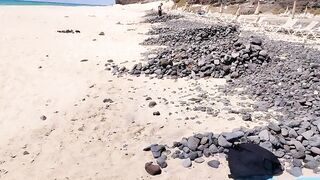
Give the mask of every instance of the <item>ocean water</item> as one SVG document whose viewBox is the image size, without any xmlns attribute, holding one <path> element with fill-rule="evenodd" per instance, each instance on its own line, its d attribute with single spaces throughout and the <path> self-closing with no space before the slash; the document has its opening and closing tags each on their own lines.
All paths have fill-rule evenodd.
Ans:
<svg viewBox="0 0 320 180">
<path fill-rule="evenodd" d="M 68 3 L 51 2 L 49 2 L 41 1 L 43 2 L 28 0 L 0 0 L 0 5 L 42 5 L 59 6 L 99 6 L 101 5 L 85 4 Z M 112 4 L 111 2 L 110 5 Z"/>
</svg>

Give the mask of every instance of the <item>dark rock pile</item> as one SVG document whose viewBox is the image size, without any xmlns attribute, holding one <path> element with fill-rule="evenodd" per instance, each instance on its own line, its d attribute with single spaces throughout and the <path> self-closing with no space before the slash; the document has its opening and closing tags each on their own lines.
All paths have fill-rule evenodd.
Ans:
<svg viewBox="0 0 320 180">
<path fill-rule="evenodd" d="M 304 119 L 320 119 L 320 58 L 320 51 L 304 47 L 303 45 L 286 42 L 274 42 L 272 41 L 265 44 L 265 48 L 269 50 L 269 52 L 277 52 L 275 53 L 269 53 L 272 57 L 273 61 L 270 63 L 254 67 L 254 70 L 239 78 L 230 83 L 230 85 L 225 88 L 225 93 L 232 93 L 235 87 L 243 87 L 244 91 L 240 93 L 243 94 L 248 95 L 256 101 L 255 110 L 266 111 L 271 108 L 272 108 L 281 112 L 284 116 L 278 121 L 288 121 Z"/>
<path fill-rule="evenodd" d="M 80 30 L 76 30 L 68 29 L 66 30 L 57 30 L 58 33 L 72 33 L 72 34 L 76 33 L 80 33 Z"/>
<path fill-rule="evenodd" d="M 174 142 L 171 150 L 174 150 L 171 156 L 174 159 L 184 159 L 182 165 L 186 167 L 190 167 L 193 161 L 200 163 L 204 162 L 203 157 L 209 157 L 219 153 L 226 153 L 230 147 L 236 144 L 243 143 L 251 143 L 258 144 L 262 147 L 274 153 L 277 157 L 282 159 L 290 164 L 288 172 L 296 176 L 297 171 L 304 167 L 312 170 L 316 173 L 319 173 L 320 157 L 320 119 L 306 120 L 301 119 L 297 121 L 292 121 L 284 123 L 271 123 L 266 127 L 256 127 L 252 129 L 242 128 L 235 129 L 231 132 L 227 132 L 219 134 L 210 133 L 198 134 L 185 138 L 178 142 Z M 145 148 L 144 151 L 151 151 L 158 164 L 162 169 L 168 166 L 166 162 L 168 151 L 164 145 L 154 144 Z M 207 164 L 212 167 L 219 167 L 219 162 L 211 162 Z"/>
<path fill-rule="evenodd" d="M 148 63 L 143 65 L 142 63 L 134 65 L 130 71 L 126 68 L 115 67 L 113 74 L 120 74 L 126 72 L 133 75 L 150 74 L 155 74 L 158 78 L 167 77 L 175 78 L 186 77 L 195 78 L 212 77 L 219 78 L 227 76 L 233 78 L 237 78 L 246 71 L 252 71 L 254 67 L 261 66 L 264 62 L 268 62 L 270 59 L 267 51 L 263 49 L 262 41 L 260 39 L 254 38 L 249 41 L 243 41 L 239 39 L 239 33 L 237 27 L 233 25 L 214 25 L 214 26 L 198 28 L 184 29 L 175 29 L 168 27 L 158 28 L 154 28 L 149 33 L 160 35 L 157 37 L 152 37 L 145 40 L 143 44 L 146 45 L 166 45 L 167 47 L 158 51 L 156 55 L 148 58 Z"/>
<path fill-rule="evenodd" d="M 148 13 L 145 17 L 145 21 L 144 19 L 143 23 L 152 23 L 150 24 L 157 23 L 166 22 L 174 19 L 178 19 L 183 17 L 182 15 L 178 15 L 172 14 L 163 13 L 162 16 L 158 16 L 157 12 L 151 11 L 153 12 Z"/>
</svg>

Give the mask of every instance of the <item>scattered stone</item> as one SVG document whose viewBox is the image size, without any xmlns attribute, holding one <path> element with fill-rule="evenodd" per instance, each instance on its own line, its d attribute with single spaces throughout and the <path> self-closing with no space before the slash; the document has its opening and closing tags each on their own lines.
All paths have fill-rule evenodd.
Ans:
<svg viewBox="0 0 320 180">
<path fill-rule="evenodd" d="M 216 160 L 212 160 L 207 163 L 210 167 L 214 168 L 218 168 L 220 164 L 220 162 Z"/>
<path fill-rule="evenodd" d="M 203 163 L 205 160 L 203 158 L 199 157 L 200 158 L 196 158 L 194 161 L 197 163 Z"/>
<path fill-rule="evenodd" d="M 311 146 L 310 151 L 315 154 L 320 155 L 320 149 L 316 147 L 312 147 Z"/>
<path fill-rule="evenodd" d="M 244 135 L 245 134 L 241 131 L 237 131 L 233 132 L 224 134 L 224 138 L 225 137 L 227 141 L 231 141 L 235 139 L 238 139 Z"/>
<path fill-rule="evenodd" d="M 310 161 L 304 164 L 304 167 L 310 169 L 314 169 L 318 168 L 320 163 L 318 161 L 314 160 Z"/>
<path fill-rule="evenodd" d="M 320 136 L 318 135 L 316 135 L 314 136 L 310 138 L 309 137 L 308 143 L 309 141 L 310 146 L 316 147 L 320 147 Z"/>
<path fill-rule="evenodd" d="M 161 170 L 160 166 L 156 165 L 153 165 L 152 162 L 149 162 L 145 164 L 145 169 L 149 174 L 155 176 L 153 175 L 157 175 L 161 174 Z"/>
<path fill-rule="evenodd" d="M 185 159 L 182 161 L 182 165 L 186 168 L 191 167 L 192 163 L 190 159 L 188 157 L 187 159 Z"/>
<path fill-rule="evenodd" d="M 44 121 L 45 119 L 46 121 L 47 117 L 43 115 L 39 118 Z"/>
<path fill-rule="evenodd" d="M 218 140 L 218 144 L 223 147 L 230 147 L 233 145 L 231 143 L 226 140 L 223 136 L 219 136 Z"/>
<path fill-rule="evenodd" d="M 269 134 L 268 130 L 264 130 L 260 132 L 259 135 L 260 140 L 264 141 L 268 141 L 269 139 Z"/>
<path fill-rule="evenodd" d="M 293 159 L 292 164 L 294 167 L 302 167 L 303 163 L 302 165 L 302 160 L 298 159 Z"/>
<path fill-rule="evenodd" d="M 104 36 L 106 34 L 104 32 L 100 32 L 99 34 L 100 36 Z"/>
<path fill-rule="evenodd" d="M 314 133 L 313 130 L 308 130 L 310 131 L 307 131 L 301 134 L 306 140 L 308 140 L 312 137 Z"/>
<path fill-rule="evenodd" d="M 156 111 L 154 112 L 153 113 L 154 116 L 159 116 L 160 114 L 160 112 L 158 111 Z"/>
<path fill-rule="evenodd" d="M 279 132 L 281 130 L 279 126 L 276 124 L 272 122 L 270 124 L 269 122 L 268 128 L 276 132 Z"/>
<path fill-rule="evenodd" d="M 151 108 L 157 105 L 158 104 L 154 101 L 150 101 L 152 102 L 149 102 L 149 107 Z"/>
<path fill-rule="evenodd" d="M 244 121 L 252 121 L 252 119 L 251 114 L 247 113 L 243 115 L 242 118 Z"/>
<path fill-rule="evenodd" d="M 111 100 L 113 99 L 107 98 L 103 100 L 103 103 L 113 103 L 115 101 Z"/>
<path fill-rule="evenodd" d="M 188 138 L 187 145 L 190 150 L 195 151 L 197 148 L 199 144 L 200 140 L 199 139 L 192 136 Z"/>
<path fill-rule="evenodd" d="M 166 160 L 166 156 L 159 156 L 161 157 L 157 158 L 157 164 L 162 168 L 166 168 L 167 166 Z"/>
<path fill-rule="evenodd" d="M 296 177 L 302 176 L 302 172 L 301 168 L 297 167 L 293 167 L 289 169 L 287 169 L 287 171 L 288 173 Z"/>
</svg>

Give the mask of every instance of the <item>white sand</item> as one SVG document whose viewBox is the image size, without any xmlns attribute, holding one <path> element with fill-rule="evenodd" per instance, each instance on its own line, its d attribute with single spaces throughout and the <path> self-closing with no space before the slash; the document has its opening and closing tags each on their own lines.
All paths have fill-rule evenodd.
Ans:
<svg viewBox="0 0 320 180">
<path fill-rule="evenodd" d="M 218 133 L 242 126 L 259 125 L 254 115 L 254 122 L 249 124 L 242 121 L 238 115 L 228 114 L 221 102 L 216 101 L 220 98 L 230 99 L 232 109 L 239 109 L 239 103 L 244 102 L 246 107 L 250 107 L 250 101 L 241 99 L 241 97 L 224 97 L 218 91 L 218 85 L 223 85 L 225 80 L 201 80 L 197 81 L 181 79 L 177 81 L 171 80 L 162 80 L 128 76 L 117 78 L 104 68 L 108 59 L 113 59 L 116 64 L 127 61 L 124 65 L 129 67 L 142 59 L 141 53 L 147 51 L 146 47 L 140 46 L 150 25 L 139 23 L 146 10 L 156 7 L 158 3 L 151 4 L 105 7 L 0 7 L 0 85 L 0 179 L 147 179 L 152 178 L 144 171 L 144 164 L 152 159 L 151 153 L 141 151 L 144 147 L 152 143 L 165 143 L 169 144 L 193 133 L 211 131 Z M 157 179 L 226 179 L 229 172 L 225 158 L 219 158 L 223 165 L 218 169 L 211 169 L 205 164 L 195 164 L 189 169 L 183 168 L 180 160 L 168 160 L 169 165 Z M 208 100 L 203 105 L 214 103 L 213 108 L 220 111 L 218 117 L 213 117 L 202 112 L 186 111 L 186 106 L 175 107 L 181 100 L 185 101 L 202 93 L 195 88 L 201 88 L 208 93 Z M 81 30 L 81 34 L 62 34 L 55 31 L 67 29 Z M 151 97 L 159 104 L 152 109 L 148 107 L 147 95 Z M 111 98 L 115 103 L 102 103 L 104 98 Z M 157 97 L 165 98 L 175 104 L 165 104 L 164 100 Z M 161 115 L 156 117 L 152 115 L 153 111 L 160 111 Z M 193 120 L 185 120 L 185 117 L 199 116 Z M 44 121 L 40 119 L 43 114 L 48 118 Z M 234 121 L 226 121 L 231 117 L 235 117 Z M 106 36 L 98 35 L 102 30 Z M 289 175 L 283 175 L 283 179 L 288 179 Z M 31 154 L 23 155 L 24 150 Z M 79 61 L 88 58 L 87 62 Z M 170 117 L 169 112 L 173 113 Z"/>
</svg>

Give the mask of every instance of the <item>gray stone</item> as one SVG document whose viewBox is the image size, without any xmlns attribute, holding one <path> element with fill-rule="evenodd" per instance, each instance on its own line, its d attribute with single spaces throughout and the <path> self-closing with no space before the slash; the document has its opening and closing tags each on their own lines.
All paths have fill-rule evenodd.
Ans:
<svg viewBox="0 0 320 180">
<path fill-rule="evenodd" d="M 320 136 L 318 135 L 316 135 L 310 138 L 309 137 L 309 141 L 308 139 L 310 145 L 314 147 L 320 147 Z"/>
<path fill-rule="evenodd" d="M 268 130 L 263 130 L 259 133 L 259 137 L 261 141 L 268 141 L 269 139 L 269 134 Z"/>
<path fill-rule="evenodd" d="M 290 144 L 295 146 L 296 150 L 301 151 L 305 152 L 303 151 L 305 151 L 305 147 L 301 144 L 302 143 L 296 140 L 292 140 L 291 139 Z"/>
<path fill-rule="evenodd" d="M 261 142 L 259 145 L 264 148 L 272 152 L 272 144 L 268 141 L 264 142 Z"/>
<path fill-rule="evenodd" d="M 306 154 L 304 160 L 305 163 L 311 161 L 315 161 L 315 158 L 313 156 Z"/>
<path fill-rule="evenodd" d="M 207 148 L 203 150 L 203 154 L 205 157 L 209 157 L 211 154 L 210 150 Z"/>
<path fill-rule="evenodd" d="M 181 139 L 180 144 L 184 145 L 182 146 L 187 146 L 188 139 L 186 138 L 182 138 L 182 141 Z"/>
<path fill-rule="evenodd" d="M 194 161 L 197 163 L 203 163 L 205 160 L 202 158 L 196 158 Z"/>
<path fill-rule="evenodd" d="M 243 136 L 245 134 L 241 131 L 234 131 L 236 132 L 226 133 L 225 132 L 224 136 L 227 141 L 231 141 L 239 138 Z"/>
<path fill-rule="evenodd" d="M 157 105 L 158 104 L 154 101 L 150 101 L 152 102 L 149 102 L 149 107 L 151 108 Z"/>
<path fill-rule="evenodd" d="M 258 38 L 254 38 L 251 40 L 251 44 L 261 46 L 262 44 L 262 40 Z"/>
<path fill-rule="evenodd" d="M 220 63 L 220 61 L 218 60 L 214 60 L 214 64 L 217 65 L 221 64 Z"/>
<path fill-rule="evenodd" d="M 302 120 L 293 120 L 291 121 L 287 121 L 286 125 L 291 128 L 296 127 L 298 127 L 300 125 L 301 121 Z"/>
<path fill-rule="evenodd" d="M 153 157 L 156 158 L 160 157 L 161 156 L 161 152 L 159 151 L 152 151 Z"/>
<path fill-rule="evenodd" d="M 301 142 L 303 140 L 303 136 L 299 135 L 301 136 L 296 137 L 296 141 L 297 140 Z"/>
<path fill-rule="evenodd" d="M 305 155 L 304 151 L 290 150 L 292 151 L 290 151 L 293 157 L 293 158 L 300 159 L 304 158 L 305 156 Z"/>
<path fill-rule="evenodd" d="M 298 159 L 293 159 L 292 161 L 292 165 L 295 167 L 302 167 L 303 163 L 302 165 L 302 160 Z"/>
<path fill-rule="evenodd" d="M 289 132 L 289 137 L 294 138 L 296 138 L 298 135 L 294 129 L 290 129 Z"/>
<path fill-rule="evenodd" d="M 210 167 L 214 168 L 218 168 L 220 164 L 220 162 L 216 160 L 212 160 L 207 163 Z"/>
<path fill-rule="evenodd" d="M 207 138 L 206 136 L 202 138 L 200 142 L 200 144 L 204 145 L 205 144 L 208 142 L 208 136 Z"/>
<path fill-rule="evenodd" d="M 313 136 L 314 132 L 312 130 L 308 130 L 310 131 L 307 131 L 301 134 L 304 138 L 308 140 Z"/>
<path fill-rule="evenodd" d="M 264 56 L 262 57 L 267 57 L 268 53 L 269 52 L 265 50 L 261 50 L 259 53 L 259 55 Z"/>
<path fill-rule="evenodd" d="M 156 159 L 158 160 L 156 160 L 158 165 L 162 168 L 166 168 L 167 167 L 166 158 L 163 156 L 160 157 Z"/>
<path fill-rule="evenodd" d="M 209 150 L 211 154 L 219 153 L 218 152 L 218 147 L 217 149 L 216 145 L 212 144 L 209 146 Z"/>
<path fill-rule="evenodd" d="M 199 145 L 197 149 L 201 151 L 202 151 L 209 146 L 207 145 L 209 144 L 204 145 L 200 144 L 202 145 Z"/>
<path fill-rule="evenodd" d="M 191 152 L 188 154 L 188 158 L 192 161 L 194 160 L 198 157 L 198 153 L 196 152 Z"/>
<path fill-rule="evenodd" d="M 161 152 L 166 150 L 165 146 L 161 145 L 151 145 L 151 151 L 154 152 Z"/>
<path fill-rule="evenodd" d="M 310 169 L 314 169 L 319 167 L 319 162 L 315 160 L 311 160 L 313 161 L 310 161 L 304 164 L 304 167 Z"/>
<path fill-rule="evenodd" d="M 282 128 L 281 131 L 282 136 L 286 136 L 284 137 L 288 136 L 288 130 L 284 128 Z"/>
<path fill-rule="evenodd" d="M 247 137 L 252 143 L 259 144 L 260 142 L 259 136 L 251 136 Z"/>
<path fill-rule="evenodd" d="M 268 128 L 276 132 L 280 132 L 281 129 L 280 128 L 278 125 L 272 122 L 270 124 L 269 122 Z"/>
<path fill-rule="evenodd" d="M 242 120 L 247 121 L 252 121 L 252 119 L 251 114 L 247 113 L 246 113 L 242 116 Z"/>
<path fill-rule="evenodd" d="M 191 150 L 187 147 L 183 147 L 183 149 L 182 149 L 185 153 L 189 153 L 190 151 Z"/>
<path fill-rule="evenodd" d="M 188 155 L 184 152 L 183 152 L 179 154 L 178 157 L 180 159 L 186 159 Z"/>
<path fill-rule="evenodd" d="M 186 168 L 191 167 L 192 163 L 190 159 L 188 157 L 187 159 L 185 159 L 182 161 L 182 165 Z"/>
<path fill-rule="evenodd" d="M 315 154 L 320 155 L 320 149 L 316 147 L 312 147 L 311 146 L 310 151 Z"/>
<path fill-rule="evenodd" d="M 296 177 L 302 176 L 302 172 L 301 168 L 297 167 L 293 167 L 289 169 L 287 169 L 287 171 L 288 173 Z"/>
<path fill-rule="evenodd" d="M 154 146 L 158 146 L 158 144 L 153 144 L 149 146 L 148 146 L 143 149 L 143 151 L 151 151 L 151 147 Z"/>
<path fill-rule="evenodd" d="M 276 136 L 270 135 L 269 136 L 270 141 L 274 146 L 279 147 L 281 146 L 281 144 Z"/>
<path fill-rule="evenodd" d="M 282 150 L 278 150 L 275 152 L 274 153 L 278 158 L 282 158 L 285 154 L 286 153 Z"/>
<path fill-rule="evenodd" d="M 233 145 L 231 143 L 226 140 L 223 136 L 219 136 L 218 140 L 218 144 L 223 147 L 230 147 Z"/>
<path fill-rule="evenodd" d="M 195 151 L 197 148 L 199 144 L 200 140 L 199 139 L 192 136 L 188 138 L 187 145 L 188 146 L 190 150 Z"/>
</svg>

